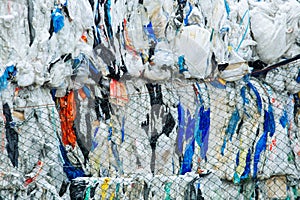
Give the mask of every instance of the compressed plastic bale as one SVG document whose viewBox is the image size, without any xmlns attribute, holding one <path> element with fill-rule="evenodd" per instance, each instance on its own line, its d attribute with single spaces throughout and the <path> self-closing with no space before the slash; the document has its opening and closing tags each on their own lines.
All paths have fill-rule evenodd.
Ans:
<svg viewBox="0 0 300 200">
<path fill-rule="evenodd" d="M 251 17 L 251 29 L 253 33 L 254 38 L 257 43 L 257 52 L 261 60 L 268 63 L 276 62 L 279 58 L 285 54 L 295 41 L 287 40 L 287 38 L 291 38 L 294 33 L 287 33 L 293 29 L 289 25 L 296 27 L 293 19 L 297 18 L 295 13 L 299 13 L 299 9 L 300 7 L 299 3 L 295 1 L 290 2 L 284 2 L 280 4 L 272 3 L 274 2 L 269 3 L 265 2 L 252 4 L 254 8 L 250 11 Z M 276 40 L 278 43 L 266 43 L 271 40 Z M 277 49 L 274 51 L 272 51 L 272 54 L 269 53 L 270 49 Z M 292 7 L 294 11 L 288 12 Z M 288 23 L 291 22 L 291 24 Z"/>
</svg>

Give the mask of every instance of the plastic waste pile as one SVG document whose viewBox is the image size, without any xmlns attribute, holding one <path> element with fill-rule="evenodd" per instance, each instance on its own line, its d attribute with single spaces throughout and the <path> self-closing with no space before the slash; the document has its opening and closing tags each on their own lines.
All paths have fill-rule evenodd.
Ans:
<svg viewBox="0 0 300 200">
<path fill-rule="evenodd" d="M 2 113 L 0 129 L 1 134 L 0 199 L 129 199 L 200 199 L 257 198 L 262 199 L 283 198 L 296 199 L 300 196 L 300 2 L 295 0 L 260 1 L 256 0 L 210 0 L 206 1 L 192 0 L 77 0 L 4 0 L 0 5 L 0 92 Z"/>
</svg>

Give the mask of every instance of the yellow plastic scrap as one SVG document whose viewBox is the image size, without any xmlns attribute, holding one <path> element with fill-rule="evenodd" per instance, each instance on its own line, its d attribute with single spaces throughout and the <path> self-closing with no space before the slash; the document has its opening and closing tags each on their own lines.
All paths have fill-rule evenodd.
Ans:
<svg viewBox="0 0 300 200">
<path fill-rule="evenodd" d="M 112 193 L 109 200 L 114 200 L 114 195 L 115 197 L 114 193 Z"/>
<path fill-rule="evenodd" d="M 105 199 L 107 194 L 107 191 L 109 187 L 110 178 L 105 178 L 103 184 L 101 186 L 101 195 L 102 199 Z"/>
<path fill-rule="evenodd" d="M 239 156 L 239 165 L 237 166 L 236 171 L 237 172 L 240 177 L 244 171 L 245 167 L 246 167 L 246 163 L 247 151 L 243 150 L 242 150 Z"/>
</svg>

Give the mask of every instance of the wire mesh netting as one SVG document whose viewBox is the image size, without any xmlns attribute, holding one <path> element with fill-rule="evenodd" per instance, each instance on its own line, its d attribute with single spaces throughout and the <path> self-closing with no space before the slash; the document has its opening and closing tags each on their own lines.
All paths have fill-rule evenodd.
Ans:
<svg viewBox="0 0 300 200">
<path fill-rule="evenodd" d="M 69 91 L 66 96 L 59 98 L 52 98 L 49 88 L 16 88 L 13 83 L 5 91 L 11 93 L 12 104 L 8 103 L 3 104 L 3 113 L 1 131 L 1 178 L 0 193 L 2 199 L 70 199 L 250 199 L 299 199 L 299 122 L 299 93 L 292 94 L 295 88 L 288 88 L 292 81 L 298 76 L 299 62 L 293 62 L 255 76 L 247 76 L 236 82 L 204 81 L 182 80 L 178 79 L 170 82 L 153 83 L 142 80 L 117 82 L 111 81 L 109 87 L 94 85 L 87 85 L 82 89 Z M 267 84 L 275 75 L 281 76 L 279 85 Z M 277 71 L 285 71 L 284 75 Z"/>
<path fill-rule="evenodd" d="M 295 0 L 257 1 L 253 0 L 150 0 L 0 0 L 0 141 L 0 200 L 34 199 L 51 200 L 145 200 L 260 199 L 264 200 L 277 199 L 300 200 L 300 192 L 300 3 Z"/>
</svg>

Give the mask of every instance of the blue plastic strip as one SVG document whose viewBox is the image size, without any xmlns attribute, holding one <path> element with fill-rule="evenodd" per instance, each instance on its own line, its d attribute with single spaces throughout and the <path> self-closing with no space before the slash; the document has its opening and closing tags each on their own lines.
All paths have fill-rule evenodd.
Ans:
<svg viewBox="0 0 300 200">
<path fill-rule="evenodd" d="M 240 116 L 237 108 L 235 108 L 234 112 L 232 114 L 228 125 L 225 131 L 225 134 L 223 142 L 221 149 L 221 155 L 225 156 L 224 155 L 224 152 L 225 150 L 228 137 L 229 137 L 230 142 L 232 139 L 233 134 L 234 134 L 237 127 L 238 123 L 240 119 Z"/>
<path fill-rule="evenodd" d="M 193 138 L 194 133 L 194 129 L 196 120 L 192 117 L 189 110 L 187 110 L 187 116 L 188 118 L 186 130 L 185 139 L 187 142 L 192 136 Z"/>
<path fill-rule="evenodd" d="M 241 22 L 242 23 L 244 18 L 247 12 L 249 16 L 248 18 L 248 22 L 244 33 L 241 39 L 241 40 L 238 45 L 236 49 L 234 50 L 237 52 L 241 46 L 241 45 L 245 39 L 247 33 L 249 28 L 250 20 L 249 10 L 247 10 L 244 15 Z"/>
<path fill-rule="evenodd" d="M 243 180 L 248 178 L 251 170 L 251 151 L 249 148 L 248 151 L 246 158 L 246 164 L 243 174 L 242 174 L 240 179 Z"/>
<path fill-rule="evenodd" d="M 188 2 L 189 8 L 188 14 L 187 12 L 185 19 L 184 17 L 184 25 L 187 26 L 188 24 L 188 19 L 191 13 L 193 8 L 191 4 L 191 3 Z"/>
<path fill-rule="evenodd" d="M 90 89 L 86 86 L 84 84 L 83 88 L 82 88 L 85 94 L 88 98 L 91 98 L 91 94 Z"/>
<path fill-rule="evenodd" d="M 258 166 L 258 162 L 259 164 L 261 152 L 265 151 L 266 150 L 267 136 L 268 135 L 267 132 L 264 131 L 263 135 L 260 138 L 255 147 L 254 158 L 253 176 L 253 178 L 255 178 L 257 177 Z"/>
<path fill-rule="evenodd" d="M 250 82 L 247 83 L 247 84 L 250 88 L 251 89 L 252 89 L 256 96 L 256 101 L 258 109 L 258 111 L 261 115 L 262 107 L 262 100 L 260 95 L 256 87 Z"/>
<path fill-rule="evenodd" d="M 208 108 L 208 110 L 204 112 L 201 118 L 200 123 L 200 128 L 202 131 L 202 138 L 201 136 L 202 142 L 201 150 L 200 154 L 202 159 L 206 159 L 206 155 L 208 150 L 209 137 L 210 121 L 210 108 Z"/>
<path fill-rule="evenodd" d="M 178 150 L 182 155 L 183 151 L 183 140 L 185 128 L 185 113 L 184 109 L 181 104 L 180 102 L 178 105 L 177 111 L 178 109 L 178 128 L 179 126 L 178 132 L 178 136 L 177 140 Z"/>
<path fill-rule="evenodd" d="M 91 151 L 93 151 L 97 148 L 98 144 L 98 142 L 96 140 L 96 136 L 99 129 L 99 127 L 95 127 L 97 128 L 95 129 L 93 138 L 92 143 Z"/>
<path fill-rule="evenodd" d="M 288 124 L 288 116 L 286 110 L 285 111 L 284 109 L 283 114 L 280 119 L 280 123 L 284 129 Z"/>
<path fill-rule="evenodd" d="M 192 139 L 188 145 L 187 145 L 184 155 L 183 162 L 181 166 L 180 174 L 183 175 L 188 172 L 191 172 L 192 166 L 192 158 L 194 154 L 194 151 L 195 141 L 193 137 Z"/>
<path fill-rule="evenodd" d="M 179 55 L 178 60 L 179 72 L 182 73 L 185 71 L 189 71 L 187 70 L 189 69 L 185 68 L 185 60 L 184 55 L 180 56 Z"/>
<path fill-rule="evenodd" d="M 149 24 L 145 26 L 144 25 L 144 29 L 146 33 L 147 34 L 149 39 L 151 39 L 156 42 L 157 42 L 157 38 L 156 37 L 153 29 L 152 22 L 149 22 Z"/>
<path fill-rule="evenodd" d="M 276 126 L 275 122 L 274 115 L 273 111 L 272 106 L 270 103 L 268 108 L 269 122 L 269 131 L 270 137 L 274 137 L 273 136 L 276 130 Z"/>
<path fill-rule="evenodd" d="M 225 0 L 224 0 L 225 8 L 227 15 L 228 18 L 230 13 L 230 8 L 228 2 Z"/>
<path fill-rule="evenodd" d="M 232 139 L 232 137 L 235 132 L 236 129 L 239 121 L 240 120 L 240 116 L 237 108 L 235 108 L 234 112 L 233 112 L 231 117 L 227 128 L 225 132 L 227 136 L 228 134 L 229 136 L 230 142 Z"/>
<path fill-rule="evenodd" d="M 125 118 L 123 115 L 122 120 L 121 133 L 121 138 L 122 144 L 125 140 Z"/>
<path fill-rule="evenodd" d="M 201 119 L 204 111 L 204 107 L 202 106 L 199 108 L 197 108 L 195 113 L 197 113 L 195 125 L 195 135 L 194 133 L 195 140 L 199 147 L 201 147 L 202 144 L 201 143 L 202 131 L 200 127 Z"/>
</svg>

